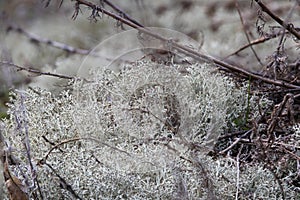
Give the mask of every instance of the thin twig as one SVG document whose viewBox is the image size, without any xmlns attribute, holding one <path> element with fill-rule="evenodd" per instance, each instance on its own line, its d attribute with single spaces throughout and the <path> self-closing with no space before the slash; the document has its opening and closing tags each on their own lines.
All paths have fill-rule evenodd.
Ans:
<svg viewBox="0 0 300 200">
<path fill-rule="evenodd" d="M 51 141 L 47 138 L 45 137 L 47 136 L 43 135 L 42 138 L 48 143 L 53 146 L 57 145 L 55 143 Z M 58 148 L 61 153 L 65 152 L 60 148 Z"/>
<path fill-rule="evenodd" d="M 67 139 L 62 141 L 51 148 L 42 159 L 37 163 L 41 164 L 45 164 L 43 163 L 46 162 L 46 161 L 51 152 L 56 149 L 60 146 L 67 143 L 74 142 L 82 140 L 91 140 L 97 142 L 114 150 L 118 151 L 127 155 L 128 156 L 130 156 L 131 155 L 127 152 L 118 148 L 112 146 L 99 140 L 95 138 L 89 137 L 77 137 L 75 138 Z"/>
<path fill-rule="evenodd" d="M 19 70 L 20 71 L 26 71 L 30 73 L 35 74 L 40 76 L 41 75 L 50 76 L 59 78 L 73 80 L 78 79 L 80 78 L 65 75 L 52 73 L 50 72 L 42 72 L 38 70 L 30 68 L 28 68 L 18 65 L 15 64 L 7 61 L 0 61 L 0 65 L 5 66 L 11 66 Z"/>
<path fill-rule="evenodd" d="M 249 130 L 240 137 L 235 140 L 230 146 L 223 150 L 218 153 L 223 154 L 224 154 L 231 149 L 242 140 L 242 138 L 246 136 L 253 131 L 253 128 Z"/>
<path fill-rule="evenodd" d="M 277 141 L 273 142 L 272 146 L 269 147 L 274 147 L 283 148 L 287 150 L 287 149 L 292 148 L 290 149 L 300 150 L 300 146 L 296 146 L 295 144 L 289 144 L 281 142 L 275 142 Z M 268 139 L 260 139 L 262 143 L 266 146 L 267 146 L 269 142 L 268 143 Z M 242 139 L 239 141 L 245 142 L 243 143 L 248 143 L 250 142 L 249 139 Z M 300 156 L 294 155 L 292 156 L 296 157 L 294 158 L 300 161 Z M 250 144 L 253 145 L 255 144 Z"/>
<path fill-rule="evenodd" d="M 241 22 L 241 24 L 242 24 L 245 35 L 249 44 L 251 43 L 249 36 L 247 32 L 244 20 L 242 15 L 241 12 L 239 5 L 237 1 L 238 0 L 236 0 L 235 5 L 237 9 Z M 254 55 L 260 64 L 262 67 L 263 65 L 263 63 L 262 63 L 260 58 L 258 56 L 252 45 L 250 45 L 250 49 L 251 49 Z"/>
<path fill-rule="evenodd" d="M 123 17 L 127 19 L 133 23 L 134 23 L 139 26 L 142 27 L 144 27 L 144 25 L 143 25 L 134 19 L 130 17 L 127 13 L 123 11 L 117 6 L 112 3 L 108 0 L 101 0 L 108 5 L 116 11 L 120 13 L 122 16 L 123 14 Z"/>
<path fill-rule="evenodd" d="M 293 24 L 289 23 L 287 23 L 284 21 L 270 10 L 265 4 L 260 1 L 262 0 L 255 0 L 256 3 L 261 7 L 262 11 L 266 12 L 271 18 L 275 20 L 275 21 L 286 29 L 298 39 L 300 39 L 300 33 L 295 29 Z"/>
<path fill-rule="evenodd" d="M 251 46 L 266 42 L 267 41 L 271 39 L 276 37 L 276 35 L 271 35 L 273 36 L 263 36 L 257 39 L 251 41 L 247 44 L 244 45 L 234 52 L 230 54 L 221 60 L 225 60 L 230 57 L 230 56 L 235 55 L 247 48 L 251 47 Z"/>
<path fill-rule="evenodd" d="M 43 38 L 34 34 L 30 33 L 19 27 L 14 26 L 10 25 L 7 29 L 7 32 L 12 31 L 22 34 L 30 39 L 32 42 L 37 43 L 41 43 L 49 45 L 58 49 L 64 50 L 65 51 L 69 53 L 79 54 L 84 55 L 99 56 L 91 51 L 92 50 L 76 48 L 72 46 L 59 42 L 55 41 L 45 38 Z"/>
<path fill-rule="evenodd" d="M 286 31 L 286 27 L 284 26 L 281 28 L 283 29 L 280 40 L 279 39 L 279 43 L 277 48 L 277 52 L 279 55 L 280 49 L 282 49 L 284 41 L 284 38 L 286 34 L 285 29 Z M 298 3 L 297 2 L 296 0 L 294 5 L 290 10 L 285 20 L 284 21 L 284 22 L 288 21 L 291 17 L 293 13 L 295 8 L 296 8 Z"/>
<path fill-rule="evenodd" d="M 67 182 L 63 177 L 59 175 L 53 167 L 49 164 L 45 162 L 44 164 L 48 166 L 59 179 L 60 182 L 59 183 L 62 188 L 70 192 L 73 196 L 74 197 L 77 199 L 81 199 L 79 200 L 83 199 L 77 195 L 79 194 L 76 194 L 76 193 L 73 189 L 71 185 L 67 183 Z"/>
</svg>

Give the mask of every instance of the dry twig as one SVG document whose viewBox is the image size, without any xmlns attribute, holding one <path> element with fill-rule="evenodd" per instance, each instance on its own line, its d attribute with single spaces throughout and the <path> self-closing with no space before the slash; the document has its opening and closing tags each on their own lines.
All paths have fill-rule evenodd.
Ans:
<svg viewBox="0 0 300 200">
<path fill-rule="evenodd" d="M 77 137 L 75 138 L 67 139 L 60 142 L 52 147 L 46 154 L 43 158 L 38 161 L 38 164 L 42 164 L 41 165 L 45 163 L 48 157 L 51 153 L 54 150 L 58 148 L 62 145 L 67 143 L 74 142 L 82 140 L 87 140 L 94 141 L 98 143 L 108 147 L 114 150 L 118 151 L 127 155 L 128 156 L 130 156 L 131 155 L 127 152 L 116 147 L 114 147 L 95 138 L 89 137 Z"/>
<path fill-rule="evenodd" d="M 89 50 L 77 48 L 71 46 L 60 42 L 55 41 L 45 38 L 43 38 L 34 34 L 30 33 L 19 27 L 14 26 L 10 25 L 7 29 L 7 32 L 12 31 L 22 34 L 29 38 L 30 40 L 31 41 L 35 43 L 41 43 L 46 44 L 53 47 L 63 50 L 69 53 L 72 53 L 84 55 L 99 56 Z"/>
<path fill-rule="evenodd" d="M 59 78 L 73 80 L 78 79 L 80 79 L 75 77 L 59 74 L 57 74 L 49 72 L 42 72 L 38 70 L 17 65 L 13 63 L 5 61 L 0 61 L 0 64 L 3 66 L 11 66 L 15 68 L 20 71 L 26 71 L 30 73 L 35 74 L 39 76 L 42 75 L 55 77 Z"/>
<path fill-rule="evenodd" d="M 241 24 L 242 24 L 245 35 L 249 44 L 251 43 L 249 36 L 247 32 L 244 20 L 242 15 L 241 12 L 238 2 L 237 1 L 235 2 L 236 8 L 237 10 L 240 18 Z M 261 60 L 258 56 L 252 45 L 250 45 L 250 47 L 254 55 L 260 64 L 262 66 L 263 66 L 263 62 L 262 64 Z"/>
<path fill-rule="evenodd" d="M 289 31 L 292 34 L 299 40 L 300 40 L 300 34 L 295 28 L 293 24 L 289 23 L 287 23 L 271 11 L 265 4 L 260 1 L 262 0 L 255 0 L 256 3 L 261 7 L 262 11 L 266 12 L 267 14 L 279 24 Z"/>
</svg>

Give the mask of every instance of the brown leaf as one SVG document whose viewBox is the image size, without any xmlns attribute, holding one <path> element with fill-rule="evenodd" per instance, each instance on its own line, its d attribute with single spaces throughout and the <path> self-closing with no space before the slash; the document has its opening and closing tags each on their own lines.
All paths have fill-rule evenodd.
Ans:
<svg viewBox="0 0 300 200">
<path fill-rule="evenodd" d="M 8 190 L 10 196 L 9 197 L 10 200 L 27 200 L 29 199 L 27 194 L 23 191 L 25 191 L 25 187 L 17 177 L 12 177 L 12 180 L 11 178 L 6 181 L 6 183 L 5 183 Z"/>
</svg>

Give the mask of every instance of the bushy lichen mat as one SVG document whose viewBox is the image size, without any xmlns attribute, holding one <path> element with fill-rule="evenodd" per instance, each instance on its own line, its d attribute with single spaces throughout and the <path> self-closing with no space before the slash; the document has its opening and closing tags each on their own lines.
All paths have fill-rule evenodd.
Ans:
<svg viewBox="0 0 300 200">
<path fill-rule="evenodd" d="M 233 199 L 238 192 L 240 199 L 257 199 L 267 197 L 275 199 L 280 196 L 280 188 L 271 173 L 259 165 L 254 166 L 245 164 L 241 167 L 236 160 L 229 158 L 214 159 L 207 155 L 214 145 L 217 139 L 228 126 L 234 127 L 236 119 L 241 118 L 250 105 L 253 113 L 258 106 L 251 101 L 249 106 L 246 85 L 237 87 L 232 80 L 212 70 L 211 66 L 207 64 L 189 65 L 183 74 L 176 65 L 169 66 L 141 60 L 135 63 L 126 65 L 118 74 L 105 68 L 93 72 L 90 80 L 79 80 L 71 83 L 72 90 L 64 91 L 58 96 L 54 96 L 50 92 L 36 88 L 11 93 L 11 102 L 9 106 L 9 119 L 5 120 L 1 128 L 7 141 L 7 149 L 20 163 L 10 166 L 11 173 L 21 179 L 27 187 L 28 195 L 38 190 L 37 181 L 43 196 L 47 199 L 204 199 Z M 294 193 L 283 184 L 288 195 L 295 197 Z M 30 163 L 27 155 L 30 154 Z"/>
</svg>

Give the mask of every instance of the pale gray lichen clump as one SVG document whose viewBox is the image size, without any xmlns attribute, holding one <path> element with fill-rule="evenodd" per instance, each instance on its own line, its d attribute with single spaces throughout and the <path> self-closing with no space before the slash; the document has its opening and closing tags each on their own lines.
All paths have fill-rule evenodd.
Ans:
<svg viewBox="0 0 300 200">
<path fill-rule="evenodd" d="M 174 67 L 143 61 L 141 61 L 136 64 L 128 66 L 118 75 L 109 70 L 96 72 L 94 83 L 80 85 L 78 93 L 77 109 L 81 115 L 85 115 L 84 119 L 79 114 L 78 122 L 83 129 L 82 133 L 85 135 L 93 135 L 97 137 L 104 136 L 110 138 L 109 133 L 113 135 L 117 135 L 121 138 L 125 138 L 129 136 L 135 138 L 153 137 L 162 133 L 164 129 L 164 121 L 179 121 L 180 125 L 176 126 L 178 132 L 188 140 L 201 143 L 205 140 L 210 139 L 216 139 L 226 127 L 228 120 L 236 118 L 246 109 L 246 102 L 247 96 L 245 87 L 238 89 L 231 80 L 217 73 L 210 70 L 212 66 L 206 65 L 193 65 L 187 68 L 186 74 L 182 74 Z M 106 132 L 100 135 L 99 131 Z"/>
<path fill-rule="evenodd" d="M 38 180 L 45 199 L 74 199 L 76 194 L 83 199 L 209 199 L 216 197 L 220 199 L 233 199 L 238 191 L 240 198 L 260 199 L 267 196 L 276 199 L 280 194 L 280 189 L 276 181 L 270 182 L 272 175 L 260 165 L 254 166 L 246 165 L 240 170 L 236 161 L 228 158 L 214 160 L 205 154 L 212 148 L 218 137 L 229 124 L 234 127 L 234 120 L 242 116 L 248 106 L 246 86 L 238 87 L 229 79 L 211 70 L 211 66 L 207 64 L 189 66 L 184 74 L 178 72 L 177 66 L 169 66 L 143 61 L 125 66 L 120 73 L 116 74 L 107 69 L 93 72 L 92 81 L 75 81 L 73 91 L 63 91 L 60 96 L 54 96 L 45 90 L 35 89 L 13 93 L 9 110 L 10 118 L 4 121 L 2 130 L 7 141 L 8 146 L 13 155 L 20 160 L 20 166 L 11 166 L 12 173 L 28 183 L 28 192 L 38 188 L 32 180 Z M 30 151 L 33 168 L 29 166 L 24 143 L 30 144 Z M 70 140 L 54 149 L 46 156 L 53 145 Z M 71 186 L 65 187 L 58 175 Z M 293 196 L 292 192 L 287 194 Z"/>
</svg>

